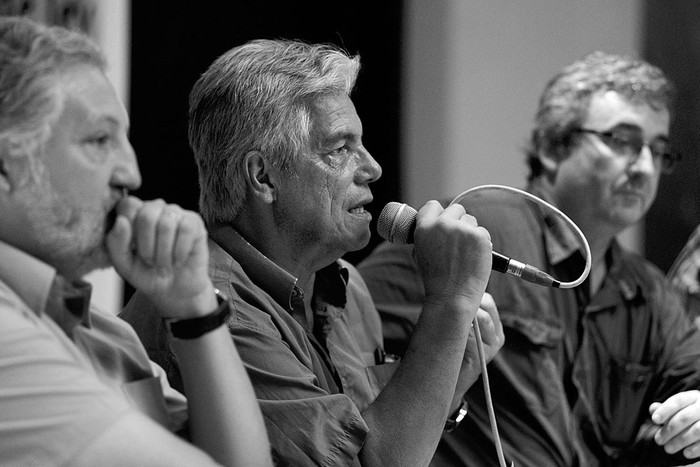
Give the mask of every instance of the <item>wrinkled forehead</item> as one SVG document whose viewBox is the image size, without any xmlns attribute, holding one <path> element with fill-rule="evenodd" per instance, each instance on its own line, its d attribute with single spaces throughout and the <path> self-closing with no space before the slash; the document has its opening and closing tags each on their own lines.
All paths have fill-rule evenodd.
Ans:
<svg viewBox="0 0 700 467">
<path fill-rule="evenodd" d="M 311 126 L 312 144 L 324 146 L 329 140 L 346 139 L 361 139 L 362 135 L 362 124 L 354 105 L 350 97 L 342 93 L 328 95 L 322 96 L 314 100 L 311 106 Z"/>
</svg>

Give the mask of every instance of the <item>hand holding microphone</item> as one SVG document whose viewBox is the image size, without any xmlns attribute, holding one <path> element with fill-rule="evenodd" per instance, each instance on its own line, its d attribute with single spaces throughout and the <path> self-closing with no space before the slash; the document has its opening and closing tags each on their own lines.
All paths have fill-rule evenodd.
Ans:
<svg viewBox="0 0 700 467">
<path fill-rule="evenodd" d="M 441 301 L 445 299 L 461 301 L 461 297 L 467 297 L 478 303 L 481 299 L 490 275 L 491 265 L 491 249 L 490 236 L 484 228 L 478 226 L 475 218 L 466 213 L 462 205 L 455 205 L 444 208 L 436 201 L 428 201 L 411 223 L 412 227 L 407 232 L 415 235 L 415 258 L 424 281 L 426 298 L 433 297 Z M 381 230 L 385 220 L 381 215 L 378 220 Z M 400 222 L 403 218 L 393 219 Z"/>
<path fill-rule="evenodd" d="M 400 244 L 413 243 L 418 211 L 404 203 L 390 202 L 384 207 L 377 221 L 377 230 L 381 237 L 393 243 Z M 496 252 L 492 250 L 492 269 L 499 272 L 513 275 L 527 281 L 544 286 L 559 287 L 561 283 L 548 274 L 532 266 L 525 264 Z"/>
</svg>

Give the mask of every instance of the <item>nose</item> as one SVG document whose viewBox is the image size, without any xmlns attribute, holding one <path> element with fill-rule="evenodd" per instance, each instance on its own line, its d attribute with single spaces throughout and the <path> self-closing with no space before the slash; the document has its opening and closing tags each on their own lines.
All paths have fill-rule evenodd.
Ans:
<svg viewBox="0 0 700 467">
<path fill-rule="evenodd" d="M 141 186 L 142 180 L 135 152 L 129 141 L 125 140 L 119 153 L 118 159 L 114 169 L 111 182 L 113 186 L 125 187 L 132 191 L 137 189 Z"/>
<path fill-rule="evenodd" d="M 658 167 L 655 161 L 650 148 L 648 144 L 644 144 L 635 158 L 633 158 L 629 166 L 630 168 L 640 172 L 654 173 Z"/>
<path fill-rule="evenodd" d="M 359 152 L 360 158 L 362 162 L 357 172 L 358 183 L 371 183 L 379 179 L 382 174 L 382 169 L 378 162 L 377 162 L 365 148 L 361 148 Z"/>
</svg>

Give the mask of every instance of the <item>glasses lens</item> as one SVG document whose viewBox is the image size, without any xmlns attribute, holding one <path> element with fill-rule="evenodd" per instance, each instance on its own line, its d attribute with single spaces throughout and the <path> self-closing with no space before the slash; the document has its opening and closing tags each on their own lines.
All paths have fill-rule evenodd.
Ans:
<svg viewBox="0 0 700 467">
<path fill-rule="evenodd" d="M 634 157 L 639 154 L 644 144 L 644 140 L 639 132 L 619 129 L 601 135 L 604 142 L 615 152 L 623 156 L 630 157 Z"/>
<path fill-rule="evenodd" d="M 670 146 L 668 142 L 663 140 L 657 140 L 649 143 L 650 150 L 654 158 L 666 159 L 666 155 L 671 153 Z"/>
<path fill-rule="evenodd" d="M 627 156 L 632 161 L 638 158 L 645 144 L 641 132 L 625 129 L 619 129 L 611 132 L 607 143 L 614 151 L 621 155 Z M 649 147 L 653 160 L 656 165 L 661 164 L 662 171 L 669 174 L 675 167 L 680 157 L 678 154 L 671 152 L 669 142 L 663 139 L 657 139 L 649 143 Z"/>
<path fill-rule="evenodd" d="M 681 159 L 681 154 L 677 153 L 668 152 L 662 155 L 662 171 L 665 173 L 671 173 L 675 168 L 678 163 Z"/>
</svg>

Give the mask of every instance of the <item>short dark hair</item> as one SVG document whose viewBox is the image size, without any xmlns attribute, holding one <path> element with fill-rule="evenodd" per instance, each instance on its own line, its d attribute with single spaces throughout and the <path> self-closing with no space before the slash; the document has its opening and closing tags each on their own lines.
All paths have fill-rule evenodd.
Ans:
<svg viewBox="0 0 700 467">
<path fill-rule="evenodd" d="M 671 82 L 659 68 L 641 60 L 623 56 L 608 54 L 598 51 L 564 68 L 548 82 L 540 98 L 535 118 L 535 125 L 526 153 L 530 169 L 529 180 L 539 176 L 545 171 L 538 156 L 545 155 L 559 159 L 568 156 L 573 135 L 587 117 L 592 95 L 610 90 L 619 93 L 634 102 L 644 103 L 658 110 L 666 109 L 671 113 L 675 91 Z"/>
</svg>

